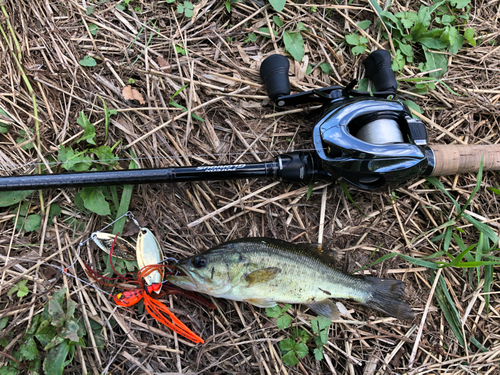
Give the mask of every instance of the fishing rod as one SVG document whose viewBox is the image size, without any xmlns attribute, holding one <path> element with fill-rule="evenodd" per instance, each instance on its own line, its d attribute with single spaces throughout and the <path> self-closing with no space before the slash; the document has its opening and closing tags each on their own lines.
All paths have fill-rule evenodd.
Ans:
<svg viewBox="0 0 500 375">
<path fill-rule="evenodd" d="M 309 182 L 321 179 L 342 179 L 359 188 L 370 191 L 378 191 L 400 186 L 420 176 L 439 176 L 460 173 L 477 172 L 483 157 L 483 170 L 500 170 L 500 145 L 428 145 L 427 129 L 422 121 L 412 118 L 410 109 L 400 101 L 393 99 L 397 90 L 397 82 L 391 67 L 391 57 L 387 50 L 375 50 L 364 60 L 365 74 L 375 89 L 372 93 L 354 90 L 358 80 L 353 81 L 346 86 L 333 86 L 292 94 L 288 77 L 289 63 L 287 58 L 281 55 L 271 55 L 262 62 L 259 73 L 265 83 L 269 98 L 279 107 L 312 103 L 322 103 L 319 118 L 313 130 L 314 152 L 299 151 L 280 154 L 271 161 L 252 163 L 110 171 L 86 172 L 0 177 L 0 191 L 4 191 L 131 184 L 141 184 L 257 178 L 272 178 L 292 182 Z"/>
</svg>

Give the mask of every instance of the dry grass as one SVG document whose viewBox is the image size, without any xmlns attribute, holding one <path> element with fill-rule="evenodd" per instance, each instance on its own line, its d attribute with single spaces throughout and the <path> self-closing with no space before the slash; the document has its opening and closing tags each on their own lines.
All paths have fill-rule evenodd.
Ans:
<svg viewBox="0 0 500 375">
<path fill-rule="evenodd" d="M 266 94 L 257 71 L 264 55 L 283 51 L 282 41 L 259 38 L 257 43 L 243 43 L 249 32 L 268 25 L 274 12 L 261 1 L 241 1 L 229 16 L 222 1 L 199 0 L 192 20 L 178 16 L 174 7 L 164 2 L 133 1 L 127 13 L 114 9 L 116 1 L 100 2 L 89 16 L 83 6 L 97 1 L 3 1 L 20 45 L 20 62 L 36 95 L 38 113 L 35 117 L 31 95 L 9 48 L 13 42 L 5 17 L 0 21 L 9 43 L 1 36 L 0 85 L 0 107 L 12 116 L 12 130 L 1 135 L 0 156 L 4 174 L 27 174 L 36 170 L 31 163 L 57 158 L 59 144 L 70 145 L 83 133 L 75 120 L 82 110 L 97 127 L 97 145 L 104 145 L 104 112 L 101 98 L 119 113 L 111 118 L 108 146 L 121 141 L 121 168 L 127 168 L 130 154 L 138 156 L 140 168 L 269 160 L 282 150 L 311 149 L 311 132 L 314 122 L 300 113 L 283 115 L 271 106 L 261 106 Z M 293 332 L 279 330 L 261 308 L 225 300 L 212 301 L 219 307 L 212 312 L 181 298 L 170 298 L 171 308 L 207 342 L 197 347 L 178 338 L 147 315 L 132 309 L 118 308 L 104 295 L 43 265 L 19 261 L 4 265 L 7 256 L 68 265 L 74 258 L 78 242 L 113 219 L 79 212 L 74 203 L 75 188 L 32 194 L 30 212 L 35 214 L 57 202 L 65 214 L 55 223 L 43 219 L 40 231 L 27 234 L 14 230 L 12 209 L 1 211 L 2 284 L 0 288 L 0 317 L 10 316 L 9 324 L 0 334 L 13 338 L 3 352 L 12 356 L 34 314 L 38 313 L 54 290 L 66 286 L 77 305 L 77 313 L 87 325 L 91 319 L 102 325 L 106 346 L 97 350 L 88 336 L 86 349 L 78 349 L 66 373 L 154 373 L 373 374 L 412 373 L 499 374 L 500 344 L 500 279 L 494 275 L 489 315 L 485 308 L 484 297 L 457 268 L 441 271 L 463 320 L 463 330 L 490 349 L 486 352 L 461 348 L 433 298 L 427 270 L 394 258 L 371 268 L 365 273 L 402 279 L 408 284 L 405 297 L 417 315 L 413 322 L 373 316 L 374 312 L 353 303 L 345 303 L 357 322 L 335 324 L 321 363 L 308 356 L 296 367 L 283 366 L 278 342 Z M 166 255 L 180 258 L 191 255 L 224 241 L 249 236 L 268 236 L 296 242 L 321 242 L 337 256 L 337 267 L 350 272 L 370 262 L 369 258 L 377 247 L 380 255 L 395 251 L 419 258 L 436 252 L 440 243 L 431 243 L 428 236 L 409 245 L 417 236 L 442 224 L 455 210 L 449 200 L 422 180 L 395 192 L 398 197 L 393 203 L 389 194 L 370 194 L 350 189 L 354 200 L 368 216 L 358 212 L 335 183 L 318 183 L 310 199 L 306 200 L 307 187 L 263 180 L 136 186 L 130 207 L 142 224 L 156 232 Z M 428 121 L 432 143 L 458 142 L 430 124 L 438 124 L 466 144 L 498 143 L 500 96 L 499 2 L 474 1 L 468 26 L 484 37 L 476 47 L 466 47 L 450 58 L 450 70 L 443 80 L 461 96 L 454 96 L 441 85 L 418 101 Z M 309 63 L 332 62 L 336 70 L 328 77 L 318 69 L 304 77 L 304 65 L 291 66 L 292 89 L 298 91 L 347 82 L 363 74 L 360 57 L 353 57 L 341 37 L 355 28 L 349 21 L 376 20 L 367 1 L 355 0 L 345 9 L 330 4 L 309 13 L 309 2 L 289 2 L 281 15 L 288 29 L 300 21 L 317 33 L 304 33 Z M 498 231 L 499 207 L 497 196 L 483 187 L 500 185 L 498 173 L 486 173 L 480 190 L 468 210 Z M 476 184 L 474 174 L 440 178 L 444 185 L 463 204 Z M 182 112 L 168 104 L 173 94 L 186 83 L 190 85 L 175 99 L 190 109 L 209 103 L 195 111 L 205 122 L 188 117 L 170 121 Z M 39 120 L 40 144 L 27 152 L 15 142 L 21 130 L 35 129 Z M 135 105 L 122 99 L 121 90 L 131 77 L 147 104 Z M 301 305 L 292 310 L 294 325 L 310 330 L 310 313 Z M 26 297 L 6 296 L 11 286 L 21 279 L 29 279 L 30 294 Z M 460 222 L 466 244 L 477 243 L 478 233 L 465 222 Z M 380 36 L 377 27 L 371 27 L 369 49 L 376 49 Z M 82 67 L 78 62 L 88 54 L 98 62 L 95 68 Z M 171 44 L 182 44 L 190 51 L 187 56 L 177 53 Z M 98 255 L 85 247 L 82 257 L 89 261 Z M 71 272 L 88 281 L 79 264 Z M 408 67 L 402 74 L 408 78 L 419 72 Z M 70 224 L 70 217 L 83 224 L 84 230 Z M 98 25 L 97 36 L 90 33 L 89 24 Z M 394 2 L 395 9 L 405 9 L 406 2 Z M 1 355 L 0 363 L 6 364 L 7 356 Z M 416 354 L 409 368 L 412 350 Z"/>
</svg>

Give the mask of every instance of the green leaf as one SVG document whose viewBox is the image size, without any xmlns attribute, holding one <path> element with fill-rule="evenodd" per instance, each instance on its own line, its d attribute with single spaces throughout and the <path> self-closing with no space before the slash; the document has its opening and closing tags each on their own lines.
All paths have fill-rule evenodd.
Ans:
<svg viewBox="0 0 500 375">
<path fill-rule="evenodd" d="M 18 297 L 22 297 L 26 296 L 29 292 L 29 290 L 26 286 L 28 280 L 21 280 L 10 289 L 7 294 L 9 296 L 16 292 L 17 290 L 17 295 Z"/>
<path fill-rule="evenodd" d="M 176 53 L 180 54 L 184 56 L 188 55 L 188 50 L 181 44 L 176 44 L 178 45 L 173 45 L 176 51 Z M 185 86 L 187 86 L 186 84 Z"/>
<path fill-rule="evenodd" d="M 192 3 L 185 1 L 184 4 L 184 9 L 185 7 L 184 14 L 185 16 L 189 18 L 193 17 L 194 14 L 193 7 Z M 186 4 L 190 5 L 190 7 L 189 8 Z"/>
<path fill-rule="evenodd" d="M 293 56 L 295 60 L 301 62 L 305 52 L 305 47 L 303 39 L 300 33 L 291 33 L 286 30 L 283 34 L 283 40 L 285 45 L 285 49 Z"/>
<path fill-rule="evenodd" d="M 267 316 L 272 318 L 281 316 L 283 314 L 282 309 L 278 306 L 273 306 L 275 307 L 270 307 L 265 309 L 266 313 Z"/>
<path fill-rule="evenodd" d="M 309 351 L 307 346 L 303 343 L 295 343 L 295 345 L 293 349 L 298 356 L 300 358 L 301 358 L 305 357 L 308 353 Z"/>
<path fill-rule="evenodd" d="M 257 41 L 257 37 L 255 33 L 254 34 L 253 32 L 248 34 L 248 38 L 244 41 L 246 43 L 251 42 L 255 42 Z"/>
<path fill-rule="evenodd" d="M 276 33 L 272 28 L 270 32 L 270 29 L 266 27 L 258 29 L 260 30 L 257 31 L 262 34 L 260 34 L 260 35 L 266 38 L 271 38 L 271 32 L 276 36 L 278 35 Z"/>
<path fill-rule="evenodd" d="M 318 323 L 318 319 L 316 318 L 312 318 L 311 321 L 311 326 L 314 333 L 318 334 L 319 332 Z"/>
<path fill-rule="evenodd" d="M 93 67 L 97 65 L 96 61 L 93 57 L 86 55 L 83 59 L 79 61 L 79 64 L 82 66 L 89 67 Z"/>
<path fill-rule="evenodd" d="M 323 349 L 322 347 L 320 348 L 316 348 L 313 350 L 315 358 L 317 361 L 321 361 L 323 358 Z"/>
<path fill-rule="evenodd" d="M 301 31 L 310 31 L 302 22 L 298 22 L 297 26 L 297 30 L 300 32 Z"/>
<path fill-rule="evenodd" d="M 490 296 L 491 289 L 491 285 L 493 281 L 494 274 L 493 273 L 493 267 L 498 265 L 498 263 L 494 263 L 496 264 L 489 264 L 484 266 L 484 282 L 483 291 L 485 294 L 485 302 L 487 314 L 489 312 Z"/>
<path fill-rule="evenodd" d="M 26 202 L 21 203 L 21 205 L 13 210 L 13 213 L 17 215 L 18 213 L 19 215 L 20 216 L 25 216 L 29 213 L 28 212 L 30 205 L 30 203 L 25 201 Z"/>
<path fill-rule="evenodd" d="M 391 67 L 393 71 L 399 71 L 403 69 L 405 65 L 405 59 L 402 53 L 401 54 L 401 50 L 398 49 L 396 52 L 396 56 L 394 58 L 392 62 Z"/>
<path fill-rule="evenodd" d="M 47 351 L 57 346 L 63 342 L 66 342 L 66 339 L 58 335 L 55 335 L 52 339 L 47 346 L 44 347 L 44 350 Z"/>
<path fill-rule="evenodd" d="M 22 190 L 20 191 L 19 191 L 0 192 L 0 207 L 7 207 L 18 203 L 31 194 L 34 190 Z"/>
<path fill-rule="evenodd" d="M 277 319 L 276 323 L 278 327 L 278 328 L 283 329 L 290 327 L 291 323 L 291 317 L 288 315 L 283 315 Z"/>
<path fill-rule="evenodd" d="M 394 29 L 394 34 L 397 35 L 404 35 L 404 31 L 400 20 L 396 17 L 391 12 L 387 11 L 382 11 L 381 14 L 382 18 L 389 29 Z M 385 19 L 389 19 L 395 25 L 392 25 Z"/>
<path fill-rule="evenodd" d="M 455 7 L 455 8 L 460 9 L 464 8 L 470 4 L 471 0 L 449 0 L 450 4 Z"/>
<path fill-rule="evenodd" d="M 401 19 L 402 26 L 407 29 L 411 28 L 414 25 L 418 18 L 417 13 L 411 11 L 409 12 L 400 12 L 395 14 L 395 16 Z"/>
<path fill-rule="evenodd" d="M 75 314 L 76 305 L 71 299 L 67 299 L 66 310 L 66 318 L 69 319 L 73 318 L 74 312 Z"/>
<path fill-rule="evenodd" d="M 18 369 L 18 365 L 15 361 L 11 360 L 9 361 L 9 365 L 5 365 L 1 367 L 0 368 L 0 375 L 18 375 L 20 374 L 20 370 Z"/>
<path fill-rule="evenodd" d="M 425 47 L 437 50 L 443 50 L 449 45 L 449 41 L 442 35 L 445 35 L 445 29 L 435 29 L 423 33 L 414 41 L 420 43 Z"/>
<path fill-rule="evenodd" d="M 6 316 L 0 319 L 0 331 L 4 329 L 7 326 L 9 318 L 10 317 Z"/>
<path fill-rule="evenodd" d="M 50 297 L 48 303 L 48 314 L 50 315 L 51 319 L 51 324 L 56 327 L 61 327 L 63 326 L 66 319 L 65 313 L 64 312 L 59 302 L 56 298 L 52 297 Z"/>
<path fill-rule="evenodd" d="M 79 342 L 79 338 L 78 333 L 79 327 L 76 321 L 75 321 L 71 319 L 66 322 L 65 326 L 61 331 L 60 336 L 71 341 L 76 343 Z"/>
<path fill-rule="evenodd" d="M 280 17 L 276 16 L 272 16 L 274 17 L 272 18 L 275 24 L 280 28 L 282 28 L 284 24 Z"/>
<path fill-rule="evenodd" d="M 41 223 L 41 216 L 38 214 L 35 214 L 27 216 L 24 225 L 24 230 L 27 232 L 37 231 L 40 227 Z"/>
<path fill-rule="evenodd" d="M 101 163 L 107 164 L 111 166 L 115 165 L 119 159 L 118 156 L 113 153 L 113 149 L 109 146 L 101 146 L 99 147 L 93 150 L 93 151 L 98 158 Z"/>
<path fill-rule="evenodd" d="M 308 188 L 308 190 L 306 194 L 306 201 L 309 200 L 314 188 L 314 182 L 311 182 Z"/>
<path fill-rule="evenodd" d="M 280 12 L 283 10 L 286 2 L 286 0 L 269 0 L 270 5 L 274 8 L 275 11 Z"/>
<path fill-rule="evenodd" d="M 83 111 L 81 111 L 77 120 L 77 123 L 84 129 L 84 133 L 80 139 L 76 142 L 78 143 L 83 140 L 85 140 L 89 143 L 95 145 L 96 145 L 94 138 L 96 136 L 95 129 L 94 125 L 89 121 L 87 117 Z"/>
<path fill-rule="evenodd" d="M 459 212 L 459 217 L 460 217 L 462 213 L 466 210 L 473 198 L 479 190 L 481 185 L 483 167 L 484 155 L 482 155 L 477 176 L 476 177 L 476 184 L 473 190 L 465 203 Z"/>
<path fill-rule="evenodd" d="M 4 133 L 8 133 L 9 129 L 10 131 L 11 125 L 0 122 L 0 134 Z"/>
<path fill-rule="evenodd" d="M 470 45 L 475 46 L 476 46 L 476 42 L 474 38 L 474 36 L 475 30 L 471 28 L 467 28 L 464 32 L 464 39 L 468 41 Z"/>
<path fill-rule="evenodd" d="M 283 355 L 282 359 L 284 364 L 290 366 L 294 366 L 298 364 L 299 362 L 294 351 L 291 350 L 284 355 Z"/>
<path fill-rule="evenodd" d="M 348 44 L 356 46 L 359 45 L 359 35 L 355 34 L 349 34 L 345 36 L 346 41 Z"/>
<path fill-rule="evenodd" d="M 417 112 L 421 114 L 423 113 L 422 109 L 414 101 L 410 100 L 403 100 L 402 102 L 411 109 L 412 109 Z M 417 118 L 417 116 L 412 114 L 413 119 L 414 118 Z"/>
<path fill-rule="evenodd" d="M 51 203 L 49 214 L 48 213 L 49 218 L 57 217 L 61 215 L 62 211 L 59 205 L 55 203 L 53 203 L 52 205 Z"/>
<path fill-rule="evenodd" d="M 397 43 L 399 48 L 404 55 L 408 57 L 413 57 L 413 50 L 411 46 L 401 41 L 395 39 L 394 41 Z"/>
<path fill-rule="evenodd" d="M 380 16 L 383 11 L 379 4 L 377 0 L 369 0 L 370 3 L 377 13 L 378 13 Z"/>
<path fill-rule="evenodd" d="M 21 149 L 26 150 L 32 149 L 34 146 L 34 145 L 32 141 L 29 142 L 24 144 L 23 143 L 31 139 L 32 138 L 32 134 L 31 131 L 27 132 L 23 131 L 25 130 L 20 130 L 19 133 L 22 136 L 20 137 L 16 137 L 16 143 L 18 144 L 22 144 Z"/>
<path fill-rule="evenodd" d="M 371 21 L 369 20 L 364 20 L 362 21 L 357 23 L 358 27 L 362 29 L 362 30 L 366 30 L 371 24 Z"/>
<path fill-rule="evenodd" d="M 90 187 L 86 187 L 81 190 L 80 195 L 84 203 L 84 207 L 92 212 L 96 213 L 102 216 L 110 215 L 110 210 L 109 203 L 105 199 L 104 195 L 100 189 L 101 188 Z"/>
<path fill-rule="evenodd" d="M 309 63 L 306 69 L 305 75 L 309 75 L 312 71 L 313 69 L 311 65 Z"/>
<path fill-rule="evenodd" d="M 349 192 L 347 185 L 342 181 L 340 181 L 339 184 L 341 187 L 344 193 L 350 202 L 355 205 L 356 208 L 362 213 L 366 216 L 367 216 L 355 202 Z"/>
<path fill-rule="evenodd" d="M 369 90 L 368 89 L 369 79 L 367 78 L 363 78 L 358 81 L 358 90 L 361 91 L 365 92 Z"/>
<path fill-rule="evenodd" d="M 26 282 L 24 282 L 22 285 L 21 282 L 17 284 L 19 285 L 18 286 L 17 297 L 23 297 L 29 294 L 29 290 L 26 286 Z M 28 280 L 24 280 L 22 281 L 27 281 Z"/>
<path fill-rule="evenodd" d="M 362 45 L 359 45 L 352 48 L 351 51 L 353 55 L 359 55 L 365 52 L 366 48 L 366 47 Z"/>
<path fill-rule="evenodd" d="M 104 112 L 105 118 L 105 142 L 108 138 L 108 136 L 110 117 L 112 115 L 116 115 L 118 111 L 114 110 L 109 110 L 103 98 L 99 96 L 99 97 L 103 103 Z M 136 81 L 131 78 L 130 77 L 128 81 L 130 85 L 136 83 L 134 82 Z"/>
<path fill-rule="evenodd" d="M 458 41 L 458 31 L 455 27 L 451 26 L 446 26 L 440 36 L 440 40 L 445 43 L 451 45 L 455 45 Z M 439 29 L 434 29 L 437 30 Z"/>
<path fill-rule="evenodd" d="M 332 324 L 331 320 L 327 318 L 322 316 L 318 316 L 317 321 L 318 319 L 318 322 L 319 330 L 323 330 L 327 328 Z"/>
<path fill-rule="evenodd" d="M 310 335 L 303 329 L 302 328 L 299 332 L 299 334 L 301 341 L 305 344 L 310 339 Z"/>
<path fill-rule="evenodd" d="M 370 264 L 366 265 L 359 269 L 353 272 L 353 273 L 358 272 L 365 269 L 382 262 L 395 256 L 398 256 L 415 265 L 432 269 L 437 269 L 438 265 L 432 262 L 430 262 L 420 259 L 413 258 L 409 256 L 403 254 L 395 253 L 390 253 L 381 257 L 374 262 Z"/>
<path fill-rule="evenodd" d="M 465 213 L 461 216 L 466 220 L 469 221 L 477 230 L 483 234 L 494 243 L 495 247 L 498 244 L 499 240 L 498 236 L 495 233 L 488 225 L 480 222 L 475 219 L 469 215 Z"/>
<path fill-rule="evenodd" d="M 427 181 L 429 182 L 437 188 L 449 198 L 453 203 L 458 213 L 459 211 L 460 213 L 460 206 L 458 203 L 449 193 L 444 187 L 442 183 L 435 177 L 426 177 Z"/>
<path fill-rule="evenodd" d="M 88 25 L 90 33 L 95 36 L 97 35 L 97 31 L 99 30 L 98 26 L 92 23 L 89 23 Z"/>
<path fill-rule="evenodd" d="M 436 71 L 428 74 L 431 77 L 436 78 L 440 78 L 446 73 L 447 69 L 447 63 L 448 61 L 446 55 L 429 52 L 424 48 L 424 53 L 427 61 L 424 67 L 424 71 L 428 71 L 437 69 L 441 69 L 440 71 Z"/>
<path fill-rule="evenodd" d="M 291 339 L 283 339 L 283 340 L 279 342 L 280 349 L 285 353 L 293 349 L 295 345 L 295 341 Z"/>
<path fill-rule="evenodd" d="M 320 331 L 320 336 L 319 334 L 320 341 L 324 346 L 327 343 L 328 339 L 328 331 L 326 330 L 322 330 L 324 331 Z"/>
<path fill-rule="evenodd" d="M 441 309 L 442 310 L 449 325 L 458 341 L 461 346 L 465 345 L 464 339 L 462 335 L 461 325 L 460 320 L 460 316 L 454 304 L 453 300 L 449 294 L 446 284 L 442 276 L 441 275 L 438 282 L 438 286 L 435 290 L 435 296 Z M 430 271 L 430 276 L 431 285 L 434 281 L 435 277 L 434 272 Z"/>
<path fill-rule="evenodd" d="M 132 196 L 134 185 L 124 185 L 121 198 L 120 204 L 117 211 L 116 216 L 117 218 L 123 215 L 128 212 Z M 115 223 L 113 227 L 113 233 L 116 234 L 123 232 L 123 228 L 125 223 L 125 218 L 122 218 Z M 129 165 L 129 170 L 137 169 L 140 167 L 132 160 Z M 129 269 L 127 262 L 127 269 L 130 271 L 133 271 Z"/>
<path fill-rule="evenodd" d="M 35 338 L 39 341 L 42 346 L 44 347 L 49 344 L 51 340 L 52 340 L 56 333 L 56 328 L 51 325 L 49 319 L 42 321 L 35 334 Z"/>
<path fill-rule="evenodd" d="M 64 363 L 66 358 L 69 352 L 70 346 L 67 341 L 63 341 L 62 343 L 52 348 L 45 359 L 43 365 L 43 369 L 46 374 L 57 375 L 63 375 Z"/>
<path fill-rule="evenodd" d="M 332 70 L 332 68 L 330 64 L 328 63 L 324 63 L 320 64 L 320 67 L 323 72 L 328 75 L 329 75 Z"/>
<path fill-rule="evenodd" d="M 36 346 L 36 343 L 33 337 L 28 337 L 28 339 L 21 346 L 19 350 L 21 355 L 27 360 L 30 361 L 34 360 L 38 355 L 39 354 L 38 350 Z"/>
</svg>

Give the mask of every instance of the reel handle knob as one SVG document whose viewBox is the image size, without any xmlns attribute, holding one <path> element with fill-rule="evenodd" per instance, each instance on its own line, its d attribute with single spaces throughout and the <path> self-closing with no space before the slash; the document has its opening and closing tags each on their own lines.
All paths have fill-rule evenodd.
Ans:
<svg viewBox="0 0 500 375">
<path fill-rule="evenodd" d="M 288 76 L 289 63 L 287 58 L 277 53 L 266 58 L 262 63 L 260 67 L 260 75 L 263 81 L 265 82 L 268 95 L 270 99 L 274 102 L 281 96 L 285 96 L 290 94 L 290 84 Z"/>
<path fill-rule="evenodd" d="M 366 71 L 366 75 L 373 83 L 375 87 L 375 91 L 381 92 L 382 91 L 392 91 L 395 93 L 397 89 L 397 81 L 391 67 L 391 57 L 389 52 L 385 50 L 376 50 L 369 55 L 363 62 Z"/>
</svg>

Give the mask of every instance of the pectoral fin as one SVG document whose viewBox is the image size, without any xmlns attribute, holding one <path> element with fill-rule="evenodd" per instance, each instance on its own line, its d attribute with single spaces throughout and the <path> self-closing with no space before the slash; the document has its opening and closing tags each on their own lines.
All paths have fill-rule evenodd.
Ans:
<svg viewBox="0 0 500 375">
<path fill-rule="evenodd" d="M 278 304 L 274 301 L 269 300 L 256 298 L 254 299 L 243 299 L 243 302 L 247 302 L 255 306 L 263 308 L 272 307 L 276 306 Z"/>
<path fill-rule="evenodd" d="M 260 283 L 264 283 L 273 280 L 277 274 L 281 272 L 281 269 L 276 267 L 270 267 L 268 268 L 261 269 L 252 272 L 245 277 L 246 281 L 248 282 L 247 287 L 250 287 Z"/>
<path fill-rule="evenodd" d="M 340 312 L 335 304 L 329 299 L 324 300 L 310 303 L 306 304 L 309 308 L 318 314 L 328 318 L 331 320 L 340 320 Z"/>
</svg>

